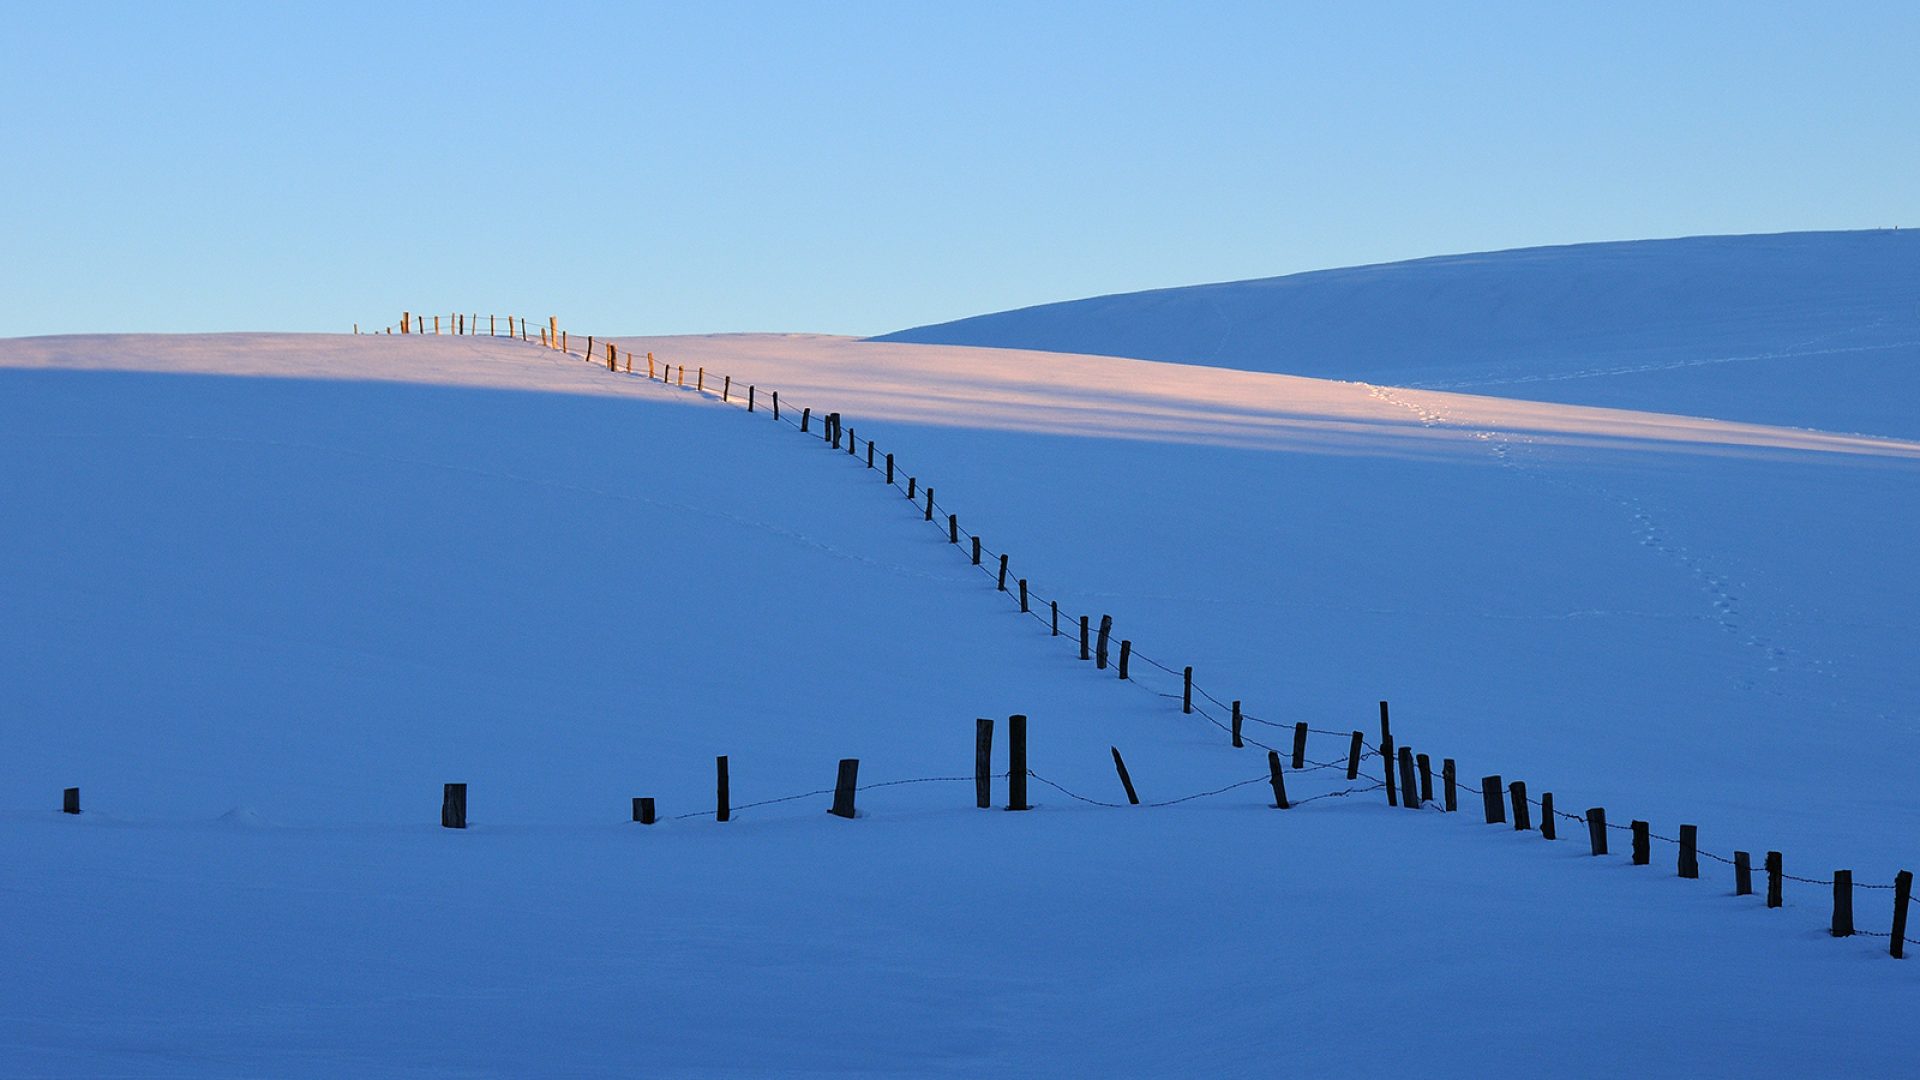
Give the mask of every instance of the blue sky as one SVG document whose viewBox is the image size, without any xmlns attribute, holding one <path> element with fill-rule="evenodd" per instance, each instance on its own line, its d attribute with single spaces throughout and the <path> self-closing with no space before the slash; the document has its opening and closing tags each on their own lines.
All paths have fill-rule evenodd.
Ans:
<svg viewBox="0 0 1920 1080">
<path fill-rule="evenodd" d="M 402 309 L 515 311 L 605 333 L 780 330 L 867 333 L 1049 300 L 1454 252 L 1551 243 L 1709 233 L 1920 225 L 1920 4 L 892 4 L 509 5 L 20 4 L 9 7 L 0 85 L 0 335 L 125 330 L 331 330 L 390 321 Z"/>
</svg>

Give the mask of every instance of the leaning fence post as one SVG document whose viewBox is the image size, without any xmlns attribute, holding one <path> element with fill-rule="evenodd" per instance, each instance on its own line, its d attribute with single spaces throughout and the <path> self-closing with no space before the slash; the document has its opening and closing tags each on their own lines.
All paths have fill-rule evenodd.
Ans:
<svg viewBox="0 0 1920 1080">
<path fill-rule="evenodd" d="M 730 821 L 730 800 L 728 758 L 724 755 L 716 756 L 716 820 L 722 822 Z"/>
<path fill-rule="evenodd" d="M 1107 665 L 1109 644 L 1112 626 L 1112 615 L 1102 615 L 1099 627 L 1096 650 L 1096 667 L 1103 671 Z"/>
<path fill-rule="evenodd" d="M 1442 765 L 1442 772 L 1444 791 L 1444 807 L 1447 812 L 1457 812 L 1457 771 L 1454 759 L 1444 758 Z"/>
<path fill-rule="evenodd" d="M 1853 890 L 1851 870 L 1835 870 L 1833 882 L 1834 906 L 1831 924 L 1831 935 L 1835 937 L 1851 936 L 1855 933 L 1852 904 Z"/>
<path fill-rule="evenodd" d="M 1911 901 L 1913 876 L 1911 871 L 1902 870 L 1897 873 L 1894 884 L 1894 910 L 1891 930 L 1890 955 L 1896 959 L 1903 959 L 1908 910 Z"/>
<path fill-rule="evenodd" d="M 1006 581 L 1008 565 L 1008 554 L 1002 553 L 999 557 L 999 565 L 997 577 L 997 591 L 1003 592 L 1007 591 Z"/>
<path fill-rule="evenodd" d="M 1280 758 L 1278 752 L 1274 750 L 1269 750 L 1268 761 L 1270 776 L 1270 781 L 1274 794 L 1276 808 L 1284 810 L 1289 809 L 1290 805 L 1286 796 Z"/>
<path fill-rule="evenodd" d="M 838 766 L 833 804 L 829 812 L 836 816 L 851 819 L 856 817 L 855 802 L 855 794 L 857 786 L 858 759 L 841 759 Z"/>
<path fill-rule="evenodd" d="M 1293 732 L 1293 738 L 1291 750 L 1291 767 L 1297 771 L 1304 768 L 1305 754 L 1308 732 L 1308 725 L 1304 720 L 1295 724 Z"/>
<path fill-rule="evenodd" d="M 1118 678 L 1127 681 L 1131 649 L 1131 643 L 1129 639 L 1123 639 L 1121 643 L 1118 661 Z"/>
<path fill-rule="evenodd" d="M 649 826 L 656 822 L 655 801 L 653 797 L 633 797 L 632 802 L 632 821 Z"/>
<path fill-rule="evenodd" d="M 1135 789 L 1121 755 L 1116 747 L 1110 747 L 1114 764 L 1130 805 L 1138 805 L 1139 801 Z"/>
<path fill-rule="evenodd" d="M 1363 743 L 1363 733 L 1359 731 L 1353 731 L 1351 737 L 1346 772 L 1346 779 L 1350 781 L 1357 779 Z"/>
<path fill-rule="evenodd" d="M 1768 879 L 1767 904 L 1768 908 L 1777 908 L 1783 906 L 1782 888 L 1783 884 L 1783 859 L 1780 851 L 1769 851 L 1766 856 L 1765 867 Z"/>
<path fill-rule="evenodd" d="M 1009 801 L 1006 809 L 1010 811 L 1024 811 L 1030 809 L 1027 799 L 1027 716 L 1019 714 L 1009 716 L 1008 730 L 1009 744 Z"/>
<path fill-rule="evenodd" d="M 975 771 L 976 803 L 978 808 L 991 808 L 991 784 L 990 763 L 994 721 L 990 718 L 977 718 L 976 723 L 976 748 Z"/>
<path fill-rule="evenodd" d="M 1506 818 L 1503 800 L 1503 782 L 1499 774 L 1484 776 L 1481 782 L 1485 820 L 1488 824 L 1504 823 Z"/>
<path fill-rule="evenodd" d="M 1632 848 L 1631 857 L 1633 865 L 1650 865 L 1650 824 L 1643 820 L 1632 820 L 1630 823 Z"/>
<path fill-rule="evenodd" d="M 1679 852 L 1677 868 L 1679 878 L 1696 879 L 1700 876 L 1697 855 L 1697 825 L 1681 824 L 1679 831 Z"/>
<path fill-rule="evenodd" d="M 1401 782 L 1401 802 L 1404 808 L 1420 810 L 1420 801 L 1416 784 L 1414 760 L 1411 748 L 1407 746 L 1401 746 L 1398 751 Z"/>
<path fill-rule="evenodd" d="M 1557 839 L 1556 815 L 1554 809 L 1552 792 L 1544 792 L 1541 798 L 1541 834 L 1543 839 L 1550 840 Z"/>
<path fill-rule="evenodd" d="M 1750 854 L 1744 851 L 1735 851 L 1733 860 L 1735 876 L 1735 895 L 1751 895 L 1753 891 L 1752 884 Z"/>
<path fill-rule="evenodd" d="M 80 804 L 80 789 L 76 787 L 68 787 L 63 790 L 63 796 L 62 813 L 74 815 L 81 813 Z"/>
<path fill-rule="evenodd" d="M 799 431 L 803 433 L 808 432 L 810 421 L 810 406 L 803 409 L 803 414 Z"/>
<path fill-rule="evenodd" d="M 1183 714 L 1190 714 L 1192 711 L 1192 666 L 1185 666 L 1183 674 Z"/>
<path fill-rule="evenodd" d="M 1513 817 L 1514 831 L 1531 831 L 1530 806 L 1527 798 L 1525 782 L 1517 780 L 1510 783 L 1508 787 Z"/>
<path fill-rule="evenodd" d="M 467 783 L 445 783 L 443 787 L 442 828 L 463 829 L 467 828 Z"/>
<path fill-rule="evenodd" d="M 1242 713 L 1240 700 L 1236 699 L 1231 702 L 1230 736 L 1231 744 L 1234 748 L 1243 748 L 1244 744 L 1242 738 Z"/>
<path fill-rule="evenodd" d="M 1604 808 L 1596 807 L 1588 810 L 1586 815 L 1592 856 L 1605 856 L 1608 852 L 1608 841 L 1606 833 L 1606 822 Z"/>
</svg>

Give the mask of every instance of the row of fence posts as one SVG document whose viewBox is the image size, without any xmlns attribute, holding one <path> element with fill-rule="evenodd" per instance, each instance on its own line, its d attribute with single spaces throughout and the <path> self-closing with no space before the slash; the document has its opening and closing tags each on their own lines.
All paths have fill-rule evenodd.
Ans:
<svg viewBox="0 0 1920 1080">
<path fill-rule="evenodd" d="M 1430 756 L 1393 743 L 1388 701 L 1379 702 L 1384 787 L 1388 804 L 1417 810 L 1435 800 Z M 1516 831 L 1532 831 L 1531 808 L 1524 781 L 1514 781 L 1502 789 L 1502 777 L 1493 774 L 1482 779 L 1483 806 L 1488 823 L 1505 823 L 1508 804 Z M 1028 810 L 1025 761 L 1025 716 L 1009 717 L 1010 810 Z M 1079 616 L 1079 656 L 1107 670 L 1113 619 L 1102 614 L 1095 639 L 1088 615 Z M 1852 936 L 1852 871 L 1839 870 L 1835 874 L 1832 936 Z M 1890 953 L 1901 959 L 1913 874 L 1903 870 L 1895 878 L 1896 899 Z M 991 804 L 986 760 L 991 748 L 992 720 L 980 719 L 976 757 L 977 802 L 982 808 Z M 832 813 L 852 818 L 857 758 L 841 761 Z M 1682 878 L 1698 878 L 1697 827 L 1689 823 L 1680 829 L 1678 870 Z M 823 414 L 820 438 L 837 451 L 845 434 L 848 454 L 855 454 L 857 440 L 838 412 Z M 1782 907 L 1783 857 L 1774 850 L 1765 856 L 1768 907 Z M 1593 855 L 1608 854 L 1606 810 L 1595 806 L 1584 815 Z M 1453 758 L 1442 759 L 1442 806 L 1446 812 L 1457 812 L 1457 768 Z M 1634 865 L 1650 862 L 1650 825 L 1637 819 L 1630 824 Z M 465 822 L 465 785 L 447 785 L 442 820 Z M 1737 850 L 1733 860 L 1736 896 L 1752 894 L 1751 853 Z M 1542 793 L 1540 833 L 1546 840 L 1558 839 L 1552 792 Z M 541 345 L 569 352 L 567 332 L 558 328 L 556 315 L 540 331 Z M 719 821 L 729 820 L 727 758 L 717 757 Z M 1269 751 L 1271 780 L 1278 808 L 1288 808 L 1278 751 Z M 1365 735 L 1357 730 L 1352 732 L 1345 776 L 1357 780 Z M 1118 747 L 1110 748 L 1121 784 L 1131 805 L 1140 803 Z M 1243 748 L 1241 701 L 1231 702 L 1230 745 Z M 1193 714 L 1193 667 L 1182 670 L 1182 713 Z M 634 820 L 651 825 L 655 820 L 652 798 L 633 799 Z M 1293 769 L 1302 768 L 1307 724 L 1297 724 L 1294 731 Z M 1128 681 L 1132 642 L 1124 638 L 1119 644 L 1117 675 Z M 1006 593 L 1010 558 L 1003 552 L 998 559 L 996 589 Z M 924 488 L 924 520 L 934 521 L 933 486 Z M 1027 579 L 1017 578 L 1020 612 L 1029 612 Z M 1051 636 L 1060 636 L 1058 601 L 1049 601 Z M 982 564 L 982 541 L 977 533 L 971 537 L 971 564 Z M 958 514 L 948 514 L 948 543 L 959 543 Z M 895 483 L 894 454 L 884 456 L 884 482 Z M 907 500 L 918 503 L 918 477 L 907 478 Z M 449 316 L 452 333 L 467 333 L 465 316 Z M 605 343 L 607 370 L 616 372 L 616 346 Z M 804 408 L 798 430 L 810 433 L 813 409 Z M 747 412 L 757 411 L 757 386 L 748 386 Z M 779 392 L 770 393 L 773 419 L 781 418 Z M 865 464 L 876 469 L 875 444 L 869 439 Z M 401 334 L 412 333 L 413 315 L 402 313 Z M 723 376 L 722 401 L 731 401 L 731 376 Z M 78 812 L 78 790 L 68 789 L 70 812 Z M 655 378 L 656 358 L 647 352 L 647 378 Z M 696 390 L 704 393 L 705 369 L 696 372 Z M 668 364 L 659 379 L 674 382 L 674 367 Z M 589 336 L 585 359 L 594 360 L 594 339 Z M 520 340 L 529 341 L 524 317 L 519 320 Z M 678 386 L 685 387 L 684 364 L 678 368 Z M 514 336 L 514 318 L 508 316 L 508 337 Z M 440 317 L 435 315 L 432 333 L 440 334 Z M 624 370 L 633 371 L 631 350 Z M 427 333 L 422 315 L 418 332 Z"/>
</svg>

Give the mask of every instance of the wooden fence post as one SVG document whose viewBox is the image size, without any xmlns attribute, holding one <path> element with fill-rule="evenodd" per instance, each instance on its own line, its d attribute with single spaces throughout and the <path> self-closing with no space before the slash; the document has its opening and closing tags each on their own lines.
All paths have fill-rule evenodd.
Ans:
<svg viewBox="0 0 1920 1080">
<path fill-rule="evenodd" d="M 779 392 L 776 390 L 771 393 L 772 418 L 777 421 L 780 419 L 780 409 Z"/>
<path fill-rule="evenodd" d="M 1353 731 L 1351 737 L 1346 772 L 1346 779 L 1350 781 L 1357 779 L 1364 737 L 1361 731 Z"/>
<path fill-rule="evenodd" d="M 866 461 L 866 467 L 869 471 L 875 468 L 875 447 L 872 440 L 868 440 L 867 444 Z"/>
<path fill-rule="evenodd" d="M 1131 649 L 1131 643 L 1129 639 L 1123 639 L 1121 643 L 1118 661 L 1118 678 L 1126 681 L 1129 677 L 1128 673 Z"/>
<path fill-rule="evenodd" d="M 930 484 L 925 490 L 925 507 L 924 520 L 929 522 L 933 521 L 934 499 L 934 489 Z"/>
<path fill-rule="evenodd" d="M 1019 601 L 1020 609 L 1021 613 L 1029 613 L 1028 582 L 1026 578 L 1020 578 L 1017 583 L 1018 587 Z"/>
<path fill-rule="evenodd" d="M 1752 887 L 1750 853 L 1743 851 L 1734 851 L 1735 895 L 1751 895 L 1753 891 Z"/>
<path fill-rule="evenodd" d="M 1103 614 L 1099 626 L 1096 649 L 1096 667 L 1103 671 L 1107 665 L 1109 645 L 1112 627 L 1112 616 Z"/>
<path fill-rule="evenodd" d="M 885 455 L 885 483 L 890 486 L 894 484 L 894 456 L 891 452 Z M 976 564 L 978 560 L 976 557 Z"/>
<path fill-rule="evenodd" d="M 723 403 L 730 402 L 730 393 L 731 375 L 724 376 L 723 389 Z"/>
<path fill-rule="evenodd" d="M 80 804 L 80 789 L 76 787 L 68 787 L 63 790 L 62 810 L 63 814 L 76 815 L 81 813 Z"/>
<path fill-rule="evenodd" d="M 981 539 L 977 534 L 971 538 L 972 542 L 972 564 L 977 566 L 981 564 Z"/>
<path fill-rule="evenodd" d="M 1388 701 L 1382 700 L 1379 704 L 1380 727 L 1381 733 L 1381 743 L 1384 747 L 1391 742 Z"/>
<path fill-rule="evenodd" d="M 1631 834 L 1631 857 L 1633 865 L 1650 865 L 1650 824 L 1643 820 L 1631 820 L 1630 824 Z"/>
<path fill-rule="evenodd" d="M 1114 764 L 1130 805 L 1138 805 L 1139 801 L 1135 789 L 1121 755 L 1117 748 L 1110 746 Z"/>
<path fill-rule="evenodd" d="M 1608 852 L 1608 841 L 1604 808 L 1595 807 L 1588 810 L 1586 815 L 1592 856 L 1605 856 Z"/>
<path fill-rule="evenodd" d="M 716 756 L 717 797 L 716 802 L 716 820 L 722 822 L 730 821 L 730 792 L 728 759 L 726 755 Z"/>
<path fill-rule="evenodd" d="M 1420 752 L 1415 758 L 1419 775 L 1419 797 L 1422 804 L 1433 801 L 1432 769 L 1429 755 Z"/>
<path fill-rule="evenodd" d="M 828 413 L 825 418 L 823 426 L 823 439 L 830 443 L 831 448 L 837 451 L 840 445 L 841 432 L 840 425 L 840 418 L 838 413 Z"/>
<path fill-rule="evenodd" d="M 1091 659 L 1089 617 L 1083 614 L 1080 618 L 1080 660 L 1085 661 Z"/>
<path fill-rule="evenodd" d="M 756 410 L 756 404 L 757 386 L 750 383 L 749 390 L 749 396 L 747 406 L 747 411 L 751 413 Z"/>
<path fill-rule="evenodd" d="M 1383 737 L 1380 750 L 1383 763 L 1384 786 L 1388 806 L 1398 806 L 1399 800 L 1395 771 L 1395 749 L 1391 736 Z"/>
<path fill-rule="evenodd" d="M 1908 910 L 1911 901 L 1913 876 L 1911 871 L 1901 870 L 1896 875 L 1894 886 L 1894 910 L 1891 930 L 1890 955 L 1896 959 L 1903 959 Z"/>
<path fill-rule="evenodd" d="M 1050 601 L 1051 623 L 1051 636 L 1057 637 L 1060 633 L 1058 625 L 1058 605 L 1057 601 Z"/>
<path fill-rule="evenodd" d="M 999 557 L 999 563 L 997 577 L 997 591 L 1003 592 L 1007 591 L 1006 583 L 1008 564 L 1008 554 L 1002 553 Z"/>
<path fill-rule="evenodd" d="M 1681 824 L 1679 832 L 1679 852 L 1677 865 L 1678 877 L 1696 880 L 1699 876 L 1699 868 L 1697 856 L 1697 825 Z"/>
<path fill-rule="evenodd" d="M 1420 808 L 1413 755 L 1410 747 L 1402 745 L 1398 750 L 1401 784 L 1401 803 L 1404 808 L 1416 810 Z"/>
<path fill-rule="evenodd" d="M 1510 783 L 1508 787 L 1513 817 L 1514 831 L 1531 831 L 1531 807 L 1527 798 L 1525 782 L 1516 780 Z"/>
<path fill-rule="evenodd" d="M 489 314 L 489 337 L 496 337 L 496 316 Z"/>
<path fill-rule="evenodd" d="M 1457 769 L 1454 759 L 1448 758 L 1443 759 L 1442 770 L 1444 793 L 1444 807 L 1447 812 L 1457 812 Z"/>
<path fill-rule="evenodd" d="M 1184 668 L 1183 677 L 1183 714 L 1192 714 L 1192 667 L 1189 665 Z"/>
<path fill-rule="evenodd" d="M 403 317 L 401 323 L 401 328 L 402 334 L 409 334 L 411 331 L 411 317 L 410 312 L 403 312 Z"/>
<path fill-rule="evenodd" d="M 1289 809 L 1290 805 L 1286 795 L 1280 758 L 1278 752 L 1274 750 L 1268 750 L 1268 761 L 1270 776 L 1270 781 L 1274 794 L 1276 808 L 1284 810 Z"/>
<path fill-rule="evenodd" d="M 643 825 L 650 825 L 656 823 L 655 800 L 651 797 L 635 797 L 632 801 L 632 820 Z"/>
<path fill-rule="evenodd" d="M 1304 768 L 1306 746 L 1308 734 L 1308 726 L 1305 721 L 1295 723 L 1291 753 L 1291 767 L 1297 771 Z"/>
<path fill-rule="evenodd" d="M 1782 890 L 1783 886 L 1783 859 L 1780 851 L 1769 851 L 1766 856 L 1765 867 L 1768 879 L 1767 904 L 1768 908 L 1778 908 L 1783 906 Z"/>
<path fill-rule="evenodd" d="M 1009 717 L 1008 731 L 1009 741 L 1009 802 L 1006 809 L 1010 811 L 1023 811 L 1031 809 L 1027 799 L 1027 716 L 1015 714 Z"/>
<path fill-rule="evenodd" d="M 1234 748 L 1244 748 L 1242 737 L 1242 712 L 1240 700 L 1236 699 L 1231 702 L 1230 734 L 1231 744 Z"/>
<path fill-rule="evenodd" d="M 803 433 L 809 432 L 810 416 L 810 407 L 805 407 L 803 411 L 802 421 L 799 430 Z"/>
<path fill-rule="evenodd" d="M 1501 777 L 1496 774 L 1483 777 L 1481 784 L 1485 820 L 1487 824 L 1505 823 L 1506 817 L 1503 796 L 1503 782 Z"/>
<path fill-rule="evenodd" d="M 841 759 L 838 766 L 833 805 L 829 812 L 836 816 L 851 819 L 856 817 L 855 802 L 855 794 L 857 786 L 858 759 Z"/>
<path fill-rule="evenodd" d="M 442 828 L 461 829 L 467 828 L 467 783 L 445 783 L 443 787 Z"/>
<path fill-rule="evenodd" d="M 958 542 L 957 514 L 949 514 L 949 543 L 957 546 Z"/>
<path fill-rule="evenodd" d="M 908 481 L 907 494 L 907 499 L 913 502 L 916 492 L 917 478 L 910 476 Z"/>
<path fill-rule="evenodd" d="M 1557 840 L 1557 825 L 1553 802 L 1553 792 L 1544 792 L 1541 798 L 1541 832 L 1543 840 Z"/>
<path fill-rule="evenodd" d="M 1834 904 L 1830 934 L 1835 937 L 1852 936 L 1855 931 L 1853 917 L 1853 888 L 1851 870 L 1835 870 L 1833 882 Z"/>
<path fill-rule="evenodd" d="M 697 373 L 697 392 L 704 393 L 704 367 L 699 367 Z"/>
<path fill-rule="evenodd" d="M 975 772 L 976 799 L 977 807 L 984 809 L 991 807 L 991 784 L 990 763 L 994 721 L 990 718 L 977 718 L 976 723 L 976 749 Z"/>
</svg>

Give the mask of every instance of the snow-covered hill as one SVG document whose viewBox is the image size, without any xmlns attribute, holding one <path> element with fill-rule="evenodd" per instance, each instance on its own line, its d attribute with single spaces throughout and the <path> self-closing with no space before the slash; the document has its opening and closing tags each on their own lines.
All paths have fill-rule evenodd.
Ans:
<svg viewBox="0 0 1920 1080">
<path fill-rule="evenodd" d="M 902 331 L 878 340 L 1092 353 L 1388 384 L 1908 437 L 1920 432 L 1920 233 L 1882 230 L 1599 243 L 1451 256 L 1054 303 Z"/>
<path fill-rule="evenodd" d="M 1827 889 L 1790 883 L 1784 911 L 1732 896 L 1726 867 L 1680 882 L 1664 845 L 1649 869 L 1528 834 L 1387 807 L 1378 792 L 1268 809 L 1264 755 L 1178 707 L 1178 681 L 1136 660 L 1137 687 L 1081 662 L 864 463 L 766 416 L 768 389 L 873 439 L 1065 615 L 1113 613 L 1118 635 L 1265 721 L 1314 725 L 1313 757 L 1334 758 L 1388 697 L 1402 742 L 1623 819 L 1697 823 L 1708 851 L 1783 849 L 1791 872 L 1883 883 L 1920 852 L 1920 817 L 1893 785 L 1920 748 L 1911 650 L 1920 579 L 1910 555 L 1920 444 L 1132 360 L 788 336 L 622 339 L 669 362 L 735 376 L 730 404 L 512 342 L 459 338 L 234 335 L 0 341 L 0 709 L 10 720 L 0 764 L 1 966 L 18 992 L 0 1015 L 0 1073 L 168 1075 L 913 1075 L 1472 1074 L 1580 1069 L 1634 1075 L 1894 1074 L 1916 974 L 1873 938 L 1827 939 Z M 1082 795 L 1119 800 L 1108 747 L 1119 747 L 1147 801 L 1254 782 L 1173 808 L 1106 809 L 1036 785 L 1033 814 L 976 811 L 966 780 L 866 790 L 858 822 L 828 818 L 822 796 L 711 818 L 714 754 L 729 754 L 736 804 L 828 787 L 838 758 L 860 756 L 863 782 L 966 775 L 976 716 L 1032 715 L 1034 771 Z M 436 827 L 441 782 L 470 782 L 474 829 Z M 1295 799 L 1344 790 L 1338 771 L 1294 775 Z M 624 821 L 638 794 L 679 818 L 646 829 Z M 1887 894 L 1860 893 L 1861 926 L 1884 929 Z M 53 813 L 64 785 L 83 787 L 84 815 Z"/>
</svg>

